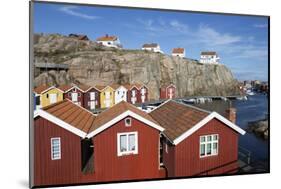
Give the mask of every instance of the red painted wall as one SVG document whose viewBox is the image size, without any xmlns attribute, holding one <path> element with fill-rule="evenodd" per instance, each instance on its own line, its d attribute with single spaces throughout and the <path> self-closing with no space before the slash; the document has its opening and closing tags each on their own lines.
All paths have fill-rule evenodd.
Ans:
<svg viewBox="0 0 281 189">
<path fill-rule="evenodd" d="M 44 119 L 44 118 L 39 117 L 34 120 L 34 181 L 34 185 L 38 186 L 43 185 L 68 184 L 77 183 L 81 182 L 81 143 L 80 137 Z M 61 143 L 61 160 L 51 160 L 51 137 L 60 137 Z"/>
<path fill-rule="evenodd" d="M 91 89 L 85 93 L 83 95 L 83 99 L 84 97 L 83 101 L 84 105 L 83 103 L 83 107 L 89 110 L 90 110 L 90 104 L 89 106 L 90 98 L 90 94 L 91 92 L 95 92 L 96 93 L 95 95 L 96 101 L 97 103 L 96 108 L 100 108 L 100 92 L 97 90 L 93 88 Z"/>
<path fill-rule="evenodd" d="M 176 88 L 174 86 L 170 86 L 168 87 L 164 87 L 160 88 L 160 99 L 168 99 L 169 98 L 168 94 L 170 89 L 172 89 L 172 95 L 173 93 L 172 98 L 175 98 L 176 96 Z"/>
<path fill-rule="evenodd" d="M 83 100 L 83 92 L 81 90 L 77 89 L 76 88 L 76 91 L 78 94 L 78 103 L 79 101 L 82 107 L 84 105 Z M 70 100 L 72 100 L 71 95 L 72 92 L 76 92 L 73 90 L 75 90 L 74 88 L 72 89 L 66 93 L 63 94 L 65 100 L 65 98 L 66 98 Z M 80 92 L 80 96 L 79 94 Z"/>
<path fill-rule="evenodd" d="M 132 118 L 132 127 L 125 127 L 124 120 L 122 120 L 117 123 L 103 132 L 93 137 L 94 151 L 94 162 L 95 170 L 94 170 L 97 181 L 107 181 L 144 179 L 159 178 L 162 174 L 159 167 L 159 131 L 137 120 Z M 133 132 L 138 131 L 138 154 L 131 155 L 117 156 L 117 133 L 128 132 Z"/>
<path fill-rule="evenodd" d="M 163 163 L 167 170 L 167 175 L 168 177 L 172 177 L 175 176 L 175 147 L 174 145 L 170 145 L 172 144 L 166 140 L 164 143 L 163 148 Z M 167 146 L 167 151 L 166 148 L 166 144 Z"/>
<path fill-rule="evenodd" d="M 221 122 L 216 119 L 213 119 L 200 129 L 180 143 L 175 147 L 175 172 L 174 176 L 187 176 L 206 175 L 225 174 L 229 172 L 232 172 L 237 169 L 238 151 L 238 133 L 226 126 Z M 219 134 L 219 142 L 218 155 L 208 157 L 200 158 L 199 151 L 200 140 L 200 136 L 210 134 Z"/>
</svg>

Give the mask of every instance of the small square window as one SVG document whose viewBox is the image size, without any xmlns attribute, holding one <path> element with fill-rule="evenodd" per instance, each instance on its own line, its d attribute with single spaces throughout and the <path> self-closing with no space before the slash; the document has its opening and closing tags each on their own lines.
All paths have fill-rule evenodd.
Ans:
<svg viewBox="0 0 281 189">
<path fill-rule="evenodd" d="M 125 121 L 125 126 L 127 127 L 131 126 L 131 122 L 132 122 L 131 118 L 126 118 Z"/>
</svg>

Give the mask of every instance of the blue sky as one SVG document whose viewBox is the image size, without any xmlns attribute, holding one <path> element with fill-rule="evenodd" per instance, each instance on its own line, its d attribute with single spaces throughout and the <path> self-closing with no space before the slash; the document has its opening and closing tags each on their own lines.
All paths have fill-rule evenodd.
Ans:
<svg viewBox="0 0 281 189">
<path fill-rule="evenodd" d="M 129 49 L 139 49 L 145 43 L 157 42 L 165 54 L 171 54 L 172 48 L 179 47 L 184 47 L 186 51 L 186 57 L 194 59 L 199 59 L 200 51 L 217 51 L 221 58 L 221 63 L 227 66 L 238 80 L 252 80 L 256 79 L 266 81 L 268 80 L 268 21 L 266 17 L 244 16 L 225 15 L 184 12 L 135 9 L 118 8 L 87 6 L 56 4 L 35 3 L 34 14 L 34 32 L 39 33 L 58 33 L 66 35 L 73 33 L 85 34 L 92 40 L 106 34 L 118 36 L 124 48 Z"/>
</svg>

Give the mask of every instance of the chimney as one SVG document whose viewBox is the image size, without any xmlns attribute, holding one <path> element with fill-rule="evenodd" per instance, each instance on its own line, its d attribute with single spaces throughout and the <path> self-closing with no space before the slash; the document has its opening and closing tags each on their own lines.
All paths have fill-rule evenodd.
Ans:
<svg viewBox="0 0 281 189">
<path fill-rule="evenodd" d="M 227 109 L 226 112 L 226 118 L 228 119 L 235 124 L 236 120 L 236 109 L 232 107 L 231 107 Z"/>
</svg>

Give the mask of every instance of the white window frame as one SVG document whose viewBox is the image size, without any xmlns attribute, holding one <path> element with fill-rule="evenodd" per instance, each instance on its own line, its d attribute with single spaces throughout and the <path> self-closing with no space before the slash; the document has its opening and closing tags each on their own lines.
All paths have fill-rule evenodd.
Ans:
<svg viewBox="0 0 281 189">
<path fill-rule="evenodd" d="M 199 157 L 202 158 L 213 156 L 217 156 L 219 153 L 219 135 L 217 134 L 212 134 L 208 135 L 203 135 L 199 137 Z M 204 144 L 205 146 L 205 154 L 203 155 L 201 155 L 201 145 Z M 211 144 L 211 154 L 207 154 L 207 144 Z M 214 143 L 217 143 L 217 151 L 215 154 L 215 150 L 214 152 L 213 147 Z M 207 139 L 210 135 L 211 137 L 211 141 L 207 141 Z M 201 138 L 205 137 L 205 141 L 203 142 L 201 142 Z M 214 140 L 214 137 L 217 136 L 217 140 Z"/>
<path fill-rule="evenodd" d="M 125 126 L 127 127 L 131 127 L 132 123 L 132 121 L 131 117 L 126 117 L 128 118 L 125 118 L 124 122 L 125 120 Z M 130 120 L 130 124 L 127 124 L 127 120 Z"/>
<path fill-rule="evenodd" d="M 61 141 L 60 137 L 53 137 L 55 138 L 51 138 L 51 159 L 53 160 L 57 160 L 61 159 Z M 53 140 L 59 140 L 59 156 L 58 157 L 54 157 L 53 144 Z"/>
<path fill-rule="evenodd" d="M 134 154 L 138 154 L 138 132 L 126 132 L 122 133 L 117 133 L 117 154 L 118 156 L 129 155 Z M 122 135 L 126 135 L 127 137 L 127 142 L 126 140 L 127 147 L 127 151 L 121 152 L 120 147 L 120 136 Z M 129 136 L 130 134 L 134 134 L 135 136 L 135 150 L 131 150 L 131 151 L 128 150 L 129 146 Z"/>
</svg>

